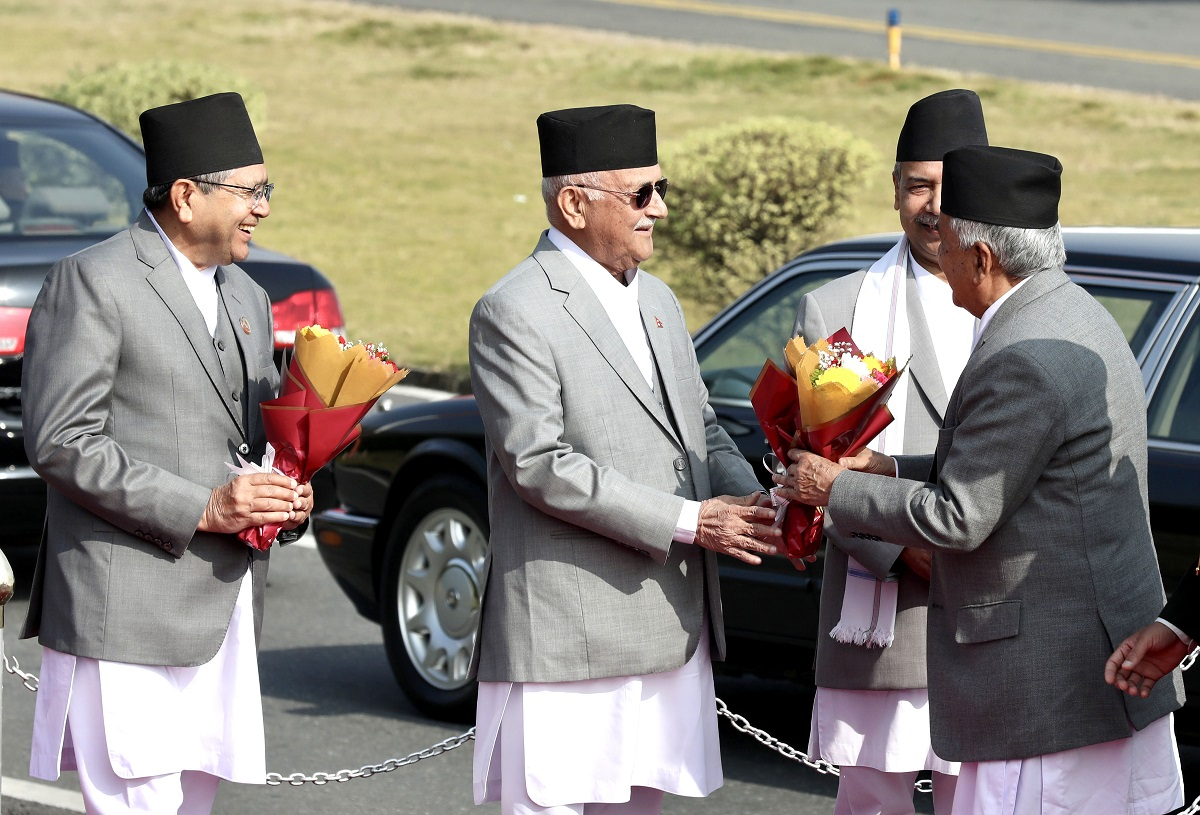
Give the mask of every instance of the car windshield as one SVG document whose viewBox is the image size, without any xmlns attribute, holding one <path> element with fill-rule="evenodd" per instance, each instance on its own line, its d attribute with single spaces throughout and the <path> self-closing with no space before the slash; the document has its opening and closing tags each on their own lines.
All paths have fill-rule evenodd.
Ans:
<svg viewBox="0 0 1200 815">
<path fill-rule="evenodd" d="M 140 212 L 145 162 L 137 148 L 100 124 L 86 126 L 0 127 L 0 241 L 51 235 L 108 235 L 128 226 Z"/>
</svg>

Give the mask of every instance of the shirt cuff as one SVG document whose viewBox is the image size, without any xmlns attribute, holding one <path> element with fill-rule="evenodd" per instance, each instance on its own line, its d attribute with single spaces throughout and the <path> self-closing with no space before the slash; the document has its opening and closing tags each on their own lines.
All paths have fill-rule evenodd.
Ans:
<svg viewBox="0 0 1200 815">
<path fill-rule="evenodd" d="M 1188 635 L 1175 625 L 1161 617 L 1156 620 L 1168 628 L 1177 635 L 1182 642 L 1190 648 L 1196 644 Z"/>
<path fill-rule="evenodd" d="M 697 532 L 701 502 L 686 500 L 681 511 L 673 537 L 674 542 L 689 544 L 693 543 Z"/>
</svg>

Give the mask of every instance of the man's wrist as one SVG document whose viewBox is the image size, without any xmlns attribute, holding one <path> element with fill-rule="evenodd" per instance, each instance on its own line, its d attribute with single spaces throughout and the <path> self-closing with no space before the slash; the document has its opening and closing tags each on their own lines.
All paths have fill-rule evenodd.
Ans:
<svg viewBox="0 0 1200 815">
<path fill-rule="evenodd" d="M 1156 621 L 1162 624 L 1170 630 L 1186 645 L 1189 650 L 1193 649 L 1196 645 L 1195 641 L 1179 628 L 1170 622 L 1160 617 Z"/>
</svg>

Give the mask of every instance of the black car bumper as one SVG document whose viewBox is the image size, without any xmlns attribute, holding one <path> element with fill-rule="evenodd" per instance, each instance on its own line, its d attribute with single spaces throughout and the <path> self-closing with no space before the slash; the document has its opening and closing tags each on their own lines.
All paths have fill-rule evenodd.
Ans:
<svg viewBox="0 0 1200 815">
<path fill-rule="evenodd" d="M 350 514 L 337 507 L 318 512 L 312 516 L 312 526 L 317 543 L 317 548 L 330 573 L 361 615 L 374 621 L 379 622 L 378 594 L 373 575 L 373 552 L 378 519 Z"/>
</svg>

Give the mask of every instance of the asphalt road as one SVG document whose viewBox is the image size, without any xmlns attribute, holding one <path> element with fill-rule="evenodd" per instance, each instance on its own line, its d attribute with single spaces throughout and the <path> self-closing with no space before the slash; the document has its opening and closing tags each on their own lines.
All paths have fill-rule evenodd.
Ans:
<svg viewBox="0 0 1200 815">
<path fill-rule="evenodd" d="M 383 651 L 378 626 L 357 616 L 326 572 L 315 549 L 297 545 L 272 555 L 260 667 L 267 741 L 267 770 L 283 775 L 352 770 L 406 756 L 464 732 L 467 727 L 430 720 L 413 709 L 395 685 Z M 499 805 L 474 806 L 471 797 L 471 742 L 457 750 L 370 778 L 320 786 L 280 787 L 222 784 L 214 812 L 222 815 L 251 812 L 263 815 L 315 815 L 328 812 L 497 815 Z M 667 815 L 725 815 L 744 812 L 759 815 L 826 815 L 831 812 L 837 781 L 774 753 L 721 722 L 725 787 L 703 800 L 668 797 L 664 810 Z M 29 780 L 27 770 L 34 697 L 13 675 L 3 679 L 3 812 L 7 815 L 58 815 L 83 811 L 75 773 L 66 773 L 57 784 Z M 793 747 L 805 748 L 812 694 L 787 682 L 718 677 L 717 691 L 731 709 Z M 13 557 L 18 592 L 6 609 L 5 654 L 17 657 L 23 669 L 37 673 L 40 650 L 33 642 L 15 639 L 25 613 L 32 562 Z M 1199 794 L 1200 749 L 1184 748 L 1191 797 Z M 930 795 L 918 795 L 918 812 L 932 813 Z"/>
<path fill-rule="evenodd" d="M 466 13 L 496 19 L 606 30 L 696 42 L 887 61 L 886 19 L 890 8 L 900 11 L 902 64 L 1050 82 L 1090 86 L 1200 100 L 1200 3 L 1177 0 L 911 0 L 576 0 L 367 0 L 380 5 Z"/>
<path fill-rule="evenodd" d="M 395 685 L 384 655 L 378 627 L 358 617 L 325 570 L 315 549 L 290 547 L 272 556 L 260 666 L 267 740 L 267 771 L 283 774 L 356 769 L 413 753 L 464 731 L 467 727 L 432 721 L 415 712 Z M 222 784 L 214 812 L 301 815 L 336 812 L 416 814 L 499 813 L 498 804 L 475 808 L 471 798 L 471 743 L 458 750 L 376 777 L 325 786 L 275 787 Z M 748 736 L 722 726 L 726 786 L 706 800 L 670 798 L 663 811 L 670 815 L 748 813 L 767 815 L 814 815 L 831 811 L 837 781 L 770 752 Z M 56 785 L 28 780 L 28 750 L 35 697 L 12 676 L 3 676 L 3 811 L 8 815 L 53 815 L 82 811 L 75 773 L 66 773 Z M 812 695 L 790 684 L 748 678 L 719 680 L 718 692 L 733 710 L 797 748 L 805 747 Z M 14 559 L 18 594 L 7 606 L 5 648 L 26 670 L 37 671 L 40 650 L 34 643 L 15 639 L 25 612 L 32 563 Z M 75 793 L 57 807 L 44 801 L 49 789 Z M 923 795 L 922 811 L 932 812 L 928 795 Z"/>
</svg>

